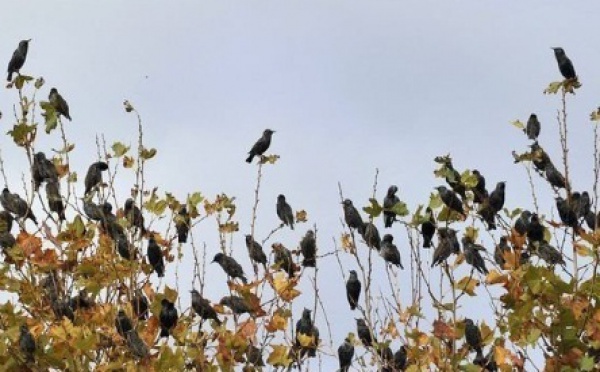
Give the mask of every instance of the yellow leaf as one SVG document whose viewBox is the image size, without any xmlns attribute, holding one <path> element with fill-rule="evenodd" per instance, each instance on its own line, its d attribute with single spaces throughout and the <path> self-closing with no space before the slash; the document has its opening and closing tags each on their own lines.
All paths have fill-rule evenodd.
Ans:
<svg viewBox="0 0 600 372">
<path fill-rule="evenodd" d="M 289 356 L 288 348 L 284 345 L 272 345 L 273 350 L 267 359 L 267 363 L 275 367 L 287 367 L 291 364 L 292 360 Z"/>
<path fill-rule="evenodd" d="M 166 298 L 172 303 L 174 303 L 176 300 L 178 295 L 176 291 L 167 286 L 165 286 L 165 290 L 164 292 L 165 298 Z"/>
<path fill-rule="evenodd" d="M 279 314 L 275 314 L 266 325 L 265 328 L 267 331 L 272 333 L 277 331 L 279 330 L 284 331 L 287 327 L 287 320 Z"/>
<path fill-rule="evenodd" d="M 490 285 L 497 284 L 505 284 L 508 280 L 507 276 L 498 272 L 497 270 L 491 270 L 487 276 L 485 280 L 485 283 Z"/>
<path fill-rule="evenodd" d="M 277 272 L 273 277 L 272 285 L 277 293 L 283 300 L 287 302 L 291 302 L 295 298 L 302 293 L 294 288 L 297 284 L 297 280 L 293 279 L 288 279 L 284 272 Z"/>
<path fill-rule="evenodd" d="M 455 284 L 455 288 L 460 290 L 466 293 L 471 296 L 475 296 L 474 290 L 476 286 L 480 285 L 480 281 L 474 278 L 468 276 L 463 278 Z"/>
<path fill-rule="evenodd" d="M 494 360 L 499 366 L 506 364 L 506 360 L 508 352 L 504 347 L 500 346 L 495 346 L 494 349 Z"/>
<path fill-rule="evenodd" d="M 299 343 L 302 347 L 307 347 L 316 345 L 315 344 L 315 340 L 314 336 L 312 336 L 306 335 L 302 333 L 298 333 L 296 337 Z"/>
<path fill-rule="evenodd" d="M 355 253 L 355 247 L 354 245 L 350 234 L 343 234 L 341 237 L 342 248 L 347 252 L 351 253 Z"/>
<path fill-rule="evenodd" d="M 307 212 L 304 210 L 299 210 L 301 211 L 296 211 L 296 221 L 297 223 L 306 222 L 307 220 Z"/>
</svg>

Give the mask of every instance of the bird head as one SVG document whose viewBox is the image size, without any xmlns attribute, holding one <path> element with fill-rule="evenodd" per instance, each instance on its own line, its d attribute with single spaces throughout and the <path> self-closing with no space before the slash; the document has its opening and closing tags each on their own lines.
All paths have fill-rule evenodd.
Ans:
<svg viewBox="0 0 600 372">
<path fill-rule="evenodd" d="M 353 204 L 351 200 L 350 199 L 346 199 L 341 203 L 346 207 L 351 207 Z"/>
<path fill-rule="evenodd" d="M 286 200 L 285 196 L 283 194 L 279 194 L 277 198 L 277 201 L 280 202 L 285 202 Z"/>
<path fill-rule="evenodd" d="M 398 187 L 395 185 L 391 185 L 388 189 L 388 195 L 391 196 L 395 194 L 398 190 Z"/>
<path fill-rule="evenodd" d="M 565 53 L 563 49 L 564 48 L 558 47 L 553 47 L 550 49 L 553 49 L 555 54 L 555 55 L 559 56 L 560 55 L 564 55 Z"/>
<path fill-rule="evenodd" d="M 391 243 L 393 240 L 393 236 L 390 234 L 385 234 L 382 240 L 384 242 L 386 242 Z"/>
<path fill-rule="evenodd" d="M 134 202 L 132 198 L 128 198 L 125 203 L 125 209 L 131 209 L 133 206 Z"/>
<path fill-rule="evenodd" d="M 275 133 L 275 131 L 270 129 L 265 129 L 263 133 L 264 135 L 268 137 L 272 136 L 273 133 Z"/>
<path fill-rule="evenodd" d="M 217 253 L 214 257 L 212 261 L 213 263 L 216 262 L 221 262 L 224 257 L 224 254 L 222 253 Z"/>
</svg>

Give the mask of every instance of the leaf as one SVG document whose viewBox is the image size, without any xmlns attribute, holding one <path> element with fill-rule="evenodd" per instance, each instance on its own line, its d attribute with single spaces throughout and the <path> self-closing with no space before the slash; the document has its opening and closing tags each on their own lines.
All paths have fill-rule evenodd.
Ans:
<svg viewBox="0 0 600 372">
<path fill-rule="evenodd" d="M 314 335 L 312 336 L 301 333 L 296 334 L 296 338 L 301 346 L 303 347 L 307 347 L 315 345 L 315 339 Z"/>
<path fill-rule="evenodd" d="M 580 359 L 579 364 L 579 370 L 582 371 L 590 371 L 594 370 L 595 365 L 595 361 L 593 357 L 588 355 L 585 355 Z"/>
<path fill-rule="evenodd" d="M 231 233 L 239 231 L 239 223 L 237 222 L 227 222 L 223 224 L 219 224 L 219 231 L 222 233 Z"/>
<path fill-rule="evenodd" d="M 140 157 L 145 160 L 148 160 L 152 158 L 156 155 L 157 151 L 155 148 L 147 149 L 144 147 L 142 147 L 140 151 Z"/>
<path fill-rule="evenodd" d="M 119 142 L 115 142 L 111 147 L 114 153 L 113 156 L 118 158 L 124 155 L 128 152 L 130 148 L 129 146 L 125 146 L 123 143 Z"/>
<path fill-rule="evenodd" d="M 433 333 L 435 337 L 445 340 L 452 340 L 457 338 L 456 332 L 454 328 L 450 326 L 442 320 L 435 320 L 433 323 Z"/>
<path fill-rule="evenodd" d="M 280 157 L 279 155 L 261 155 L 259 164 L 275 164 L 276 162 Z"/>
<path fill-rule="evenodd" d="M 486 275 L 485 283 L 490 285 L 499 284 L 505 284 L 509 281 L 507 275 L 501 273 L 496 270 L 491 270 L 487 276 Z"/>
<path fill-rule="evenodd" d="M 123 157 L 123 167 L 128 169 L 133 167 L 133 166 L 135 162 L 133 158 L 134 157 L 127 156 L 127 155 Z"/>
<path fill-rule="evenodd" d="M 287 368 L 292 362 L 292 360 L 289 356 L 288 348 L 284 345 L 272 345 L 273 350 L 270 354 L 267 360 L 267 363 L 275 367 L 283 367 Z"/>
<path fill-rule="evenodd" d="M 58 114 L 56 110 L 52 104 L 48 102 L 43 101 L 39 103 L 43 111 L 42 115 L 45 119 L 45 130 L 46 134 L 48 134 L 57 127 L 58 121 Z"/>
<path fill-rule="evenodd" d="M 466 227 L 464 236 L 467 238 L 470 238 L 473 242 L 477 241 L 479 229 L 478 229 L 470 226 Z"/>
<path fill-rule="evenodd" d="M 350 234 L 343 234 L 341 237 L 341 241 L 342 247 L 345 251 L 354 254 L 356 251 L 352 238 Z"/>
<path fill-rule="evenodd" d="M 39 89 L 44 85 L 45 81 L 43 77 L 39 77 L 35 82 L 34 85 L 36 89 Z"/>
<path fill-rule="evenodd" d="M 276 313 L 273 316 L 265 326 L 265 328 L 268 332 L 273 333 L 277 331 L 285 331 L 287 327 L 287 319 L 285 318 L 281 315 Z"/>
<path fill-rule="evenodd" d="M 59 154 L 66 154 L 70 152 L 75 148 L 75 144 L 67 144 L 66 146 L 59 150 L 57 150 L 53 149 L 53 151 Z"/>
<path fill-rule="evenodd" d="M 41 253 L 42 241 L 40 238 L 33 235 L 31 235 L 24 231 L 23 231 L 17 236 L 16 241 L 19 246 L 20 246 L 25 256 L 29 256 L 33 254 L 37 254 Z"/>
<path fill-rule="evenodd" d="M 132 112 L 134 109 L 134 108 L 131 103 L 127 100 L 126 99 L 123 103 L 125 110 L 128 113 Z"/>
<path fill-rule="evenodd" d="M 299 210 L 301 211 L 296 211 L 295 214 L 296 222 L 298 223 L 307 222 L 307 212 L 304 210 Z"/>
<path fill-rule="evenodd" d="M 475 292 L 474 291 L 476 286 L 480 284 L 479 280 L 468 276 L 463 278 L 456 283 L 455 284 L 455 288 L 462 291 L 466 293 L 470 296 L 475 296 Z"/>
<path fill-rule="evenodd" d="M 590 114 L 590 120 L 594 122 L 600 122 L 600 106 L 599 108 Z"/>
<path fill-rule="evenodd" d="M 469 170 L 465 170 L 461 175 L 460 183 L 464 185 L 466 188 L 471 189 L 478 185 L 478 180 L 476 176 Z"/>
<path fill-rule="evenodd" d="M 176 290 L 171 289 L 169 286 L 165 286 L 164 294 L 166 299 L 173 303 L 176 301 L 178 295 Z"/>
<path fill-rule="evenodd" d="M 369 206 L 363 207 L 363 211 L 369 215 L 370 217 L 375 218 L 379 216 L 382 213 L 383 209 L 376 199 L 374 198 L 370 198 L 369 200 L 371 204 Z"/>
<path fill-rule="evenodd" d="M 273 275 L 272 285 L 277 293 L 283 300 L 287 302 L 291 302 L 295 298 L 301 294 L 301 292 L 294 288 L 297 284 L 297 280 L 292 279 L 288 279 L 287 275 L 282 272 L 278 272 Z"/>
<path fill-rule="evenodd" d="M 392 212 L 401 217 L 407 216 L 409 213 L 406 203 L 405 203 L 401 201 L 395 204 L 394 204 L 390 210 Z"/>
<path fill-rule="evenodd" d="M 36 129 L 37 128 L 35 124 L 29 125 L 25 123 L 16 124 L 12 127 L 14 128 L 6 133 L 12 136 L 14 142 L 19 146 L 24 147 L 28 145 L 35 139 Z"/>
<path fill-rule="evenodd" d="M 564 84 L 561 82 L 551 82 L 548 86 L 543 92 L 545 94 L 556 94 L 562 86 Z"/>
<path fill-rule="evenodd" d="M 22 89 L 26 81 L 27 82 L 33 80 L 33 77 L 25 75 L 18 75 L 16 79 L 15 80 L 15 85 L 17 89 Z"/>
<path fill-rule="evenodd" d="M 515 121 L 510 122 L 512 125 L 519 129 L 523 130 L 525 129 L 525 125 L 520 121 L 519 120 L 515 120 Z"/>
<path fill-rule="evenodd" d="M 245 339 L 252 339 L 255 337 L 257 330 L 257 326 L 254 320 L 252 318 L 240 324 L 237 333 Z"/>
<path fill-rule="evenodd" d="M 587 247 L 580 243 L 575 243 L 575 248 L 576 252 L 579 256 L 588 257 L 592 257 L 594 254 L 592 250 L 588 247 Z"/>
<path fill-rule="evenodd" d="M 430 200 L 428 206 L 433 210 L 440 208 L 443 204 L 443 201 L 442 201 L 440 196 L 439 193 L 435 192 L 434 194 L 433 191 L 430 195 Z"/>
<path fill-rule="evenodd" d="M 204 200 L 204 198 L 200 192 L 195 192 L 188 196 L 187 200 L 187 204 L 193 206 L 195 206 Z"/>
</svg>

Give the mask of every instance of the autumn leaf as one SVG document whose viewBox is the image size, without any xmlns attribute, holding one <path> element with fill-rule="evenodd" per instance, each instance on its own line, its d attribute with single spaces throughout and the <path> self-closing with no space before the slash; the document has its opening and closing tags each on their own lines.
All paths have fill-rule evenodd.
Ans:
<svg viewBox="0 0 600 372">
<path fill-rule="evenodd" d="M 454 287 L 466 293 L 470 296 L 475 296 L 475 292 L 474 291 L 476 286 L 477 286 L 481 283 L 477 279 L 470 277 L 464 277 L 456 283 L 455 283 Z"/>
<path fill-rule="evenodd" d="M 284 345 L 272 345 L 273 350 L 270 354 L 267 360 L 267 363 L 275 367 L 283 367 L 287 368 L 292 362 L 292 360 L 289 356 L 288 348 Z"/>
<path fill-rule="evenodd" d="M 301 211 L 296 211 L 295 216 L 295 217 L 297 223 L 307 222 L 307 212 L 304 210 L 299 210 Z"/>
<path fill-rule="evenodd" d="M 433 323 L 433 333 L 435 337 L 445 340 L 452 340 L 457 338 L 456 332 L 454 328 L 450 326 L 442 320 L 435 320 Z"/>
<path fill-rule="evenodd" d="M 165 286 L 164 294 L 165 298 L 171 302 L 171 303 L 175 303 L 176 300 L 178 295 L 176 290 L 171 289 L 169 286 Z"/>
<path fill-rule="evenodd" d="M 350 234 L 343 234 L 341 237 L 341 244 L 344 251 L 354 254 L 356 251 L 352 238 Z"/>
<path fill-rule="evenodd" d="M 41 253 L 42 240 L 38 237 L 31 235 L 24 231 L 21 231 L 16 239 L 17 244 L 20 246 L 25 256 L 27 257 L 33 254 Z"/>
<path fill-rule="evenodd" d="M 301 294 L 301 292 L 294 288 L 297 284 L 297 280 L 293 279 L 288 279 L 287 275 L 283 272 L 278 272 L 273 275 L 272 283 L 271 283 L 273 287 L 281 299 L 287 302 L 291 302 L 295 298 Z"/>
<path fill-rule="evenodd" d="M 490 285 L 499 284 L 506 284 L 508 280 L 507 276 L 501 273 L 496 270 L 491 270 L 487 276 L 486 275 L 485 283 Z"/>
<path fill-rule="evenodd" d="M 265 328 L 268 332 L 273 333 L 277 331 L 284 331 L 287 327 L 287 319 L 282 316 L 281 315 L 276 313 L 273 316 L 265 326 Z"/>
<path fill-rule="evenodd" d="M 257 331 L 257 326 L 254 320 L 253 319 L 249 319 L 239 325 L 238 333 L 242 338 L 247 339 L 254 339 L 255 336 Z"/>
<path fill-rule="evenodd" d="M 296 334 L 296 338 L 301 346 L 307 348 L 305 347 L 314 346 L 315 344 L 315 339 L 314 335 L 312 336 L 301 333 Z"/>
</svg>

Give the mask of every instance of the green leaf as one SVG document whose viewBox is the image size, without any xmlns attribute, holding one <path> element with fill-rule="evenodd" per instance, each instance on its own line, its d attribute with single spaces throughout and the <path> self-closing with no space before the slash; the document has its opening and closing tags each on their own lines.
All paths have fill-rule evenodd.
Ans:
<svg viewBox="0 0 600 372">
<path fill-rule="evenodd" d="M 34 85 L 36 89 L 39 89 L 44 85 L 45 81 L 43 77 L 39 77 L 35 82 Z"/>
<path fill-rule="evenodd" d="M 176 290 L 172 289 L 168 286 L 165 286 L 165 290 L 164 292 L 165 298 L 167 298 L 170 302 L 175 303 L 176 300 L 178 295 Z"/>
<path fill-rule="evenodd" d="M 405 203 L 401 201 L 397 203 L 391 208 L 391 210 L 392 212 L 401 217 L 407 216 L 409 213 L 406 203 Z"/>
<path fill-rule="evenodd" d="M 527 342 L 532 346 L 534 346 L 537 342 L 541 335 L 541 331 L 539 329 L 535 328 L 531 329 L 530 329 L 527 335 Z"/>
<path fill-rule="evenodd" d="M 12 136 L 14 142 L 19 146 L 23 147 L 29 144 L 35 138 L 36 126 L 35 124 L 29 125 L 25 123 L 20 123 L 22 124 L 17 124 L 12 127 L 14 128 L 6 133 Z"/>
<path fill-rule="evenodd" d="M 551 82 L 548 86 L 544 91 L 543 93 L 546 94 L 556 94 L 562 86 L 564 84 L 561 82 Z"/>
<path fill-rule="evenodd" d="M 580 360 L 580 365 L 579 370 L 582 371 L 591 371 L 594 369 L 595 363 L 594 358 L 588 355 L 584 355 Z"/>
<path fill-rule="evenodd" d="M 201 193 L 199 192 L 195 192 L 187 197 L 187 204 L 193 206 L 195 206 L 204 200 L 204 199 Z"/>
<path fill-rule="evenodd" d="M 515 120 L 515 121 L 510 122 L 511 124 L 519 129 L 523 130 L 525 129 L 525 125 L 520 121 L 519 120 Z"/>
<path fill-rule="evenodd" d="M 373 218 L 377 217 L 382 213 L 383 209 L 376 199 L 374 198 L 370 198 L 369 200 L 371 204 L 369 206 L 363 207 L 364 212 L 366 213 Z"/>
<path fill-rule="evenodd" d="M 433 210 L 440 208 L 443 204 L 443 201 L 442 201 L 440 196 L 439 193 L 435 192 L 436 193 L 432 192 L 430 195 L 429 208 L 431 208 Z"/>
<path fill-rule="evenodd" d="M 27 82 L 33 80 L 33 77 L 25 75 L 18 75 L 16 79 L 15 80 L 15 85 L 17 89 L 22 89 L 26 81 Z"/>
<path fill-rule="evenodd" d="M 128 152 L 130 148 L 129 146 L 125 146 L 123 143 L 119 142 L 115 142 L 111 147 L 114 153 L 114 157 L 116 157 L 118 158 L 124 155 Z"/>
<path fill-rule="evenodd" d="M 470 170 L 466 170 L 461 174 L 461 178 L 460 183 L 464 185 L 466 188 L 470 189 L 474 188 L 477 184 L 478 180 L 476 176 L 472 174 Z"/>
<path fill-rule="evenodd" d="M 145 160 L 151 159 L 152 158 L 156 155 L 157 151 L 155 148 L 147 149 L 144 147 L 143 146 L 140 152 L 140 157 Z"/>
</svg>

